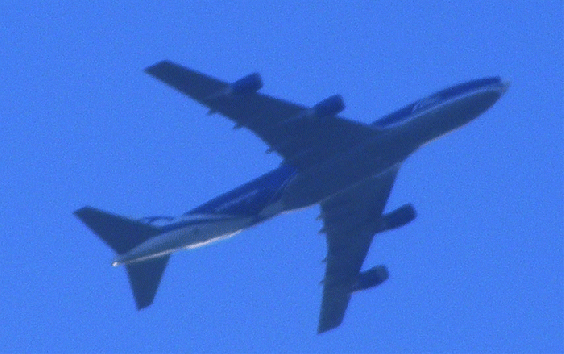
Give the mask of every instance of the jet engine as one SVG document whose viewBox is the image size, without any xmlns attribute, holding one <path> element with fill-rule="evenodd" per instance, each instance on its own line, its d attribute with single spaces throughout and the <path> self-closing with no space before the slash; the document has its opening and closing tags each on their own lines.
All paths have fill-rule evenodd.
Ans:
<svg viewBox="0 0 564 354">
<path fill-rule="evenodd" d="M 257 92 L 263 85 L 260 74 L 258 73 L 252 73 L 238 80 L 231 84 L 230 83 L 229 92 L 231 94 L 247 94 Z"/>
<path fill-rule="evenodd" d="M 229 98 L 233 96 L 240 95 L 249 94 L 257 92 L 263 85 L 260 74 L 258 73 L 252 73 L 230 84 L 223 89 L 203 99 L 205 101 L 212 101 L 223 98 Z M 213 115 L 216 111 L 212 108 L 208 113 L 208 115 Z M 236 126 L 237 128 L 241 126 Z"/>
<path fill-rule="evenodd" d="M 344 101 L 341 95 L 333 95 L 321 101 L 314 106 L 312 112 L 314 116 L 320 118 L 329 116 L 333 116 L 339 113 L 345 109 Z"/>
<path fill-rule="evenodd" d="M 358 279 L 357 283 L 352 287 L 352 292 L 366 290 L 372 288 L 381 284 L 390 277 L 387 268 L 382 265 L 373 267 L 369 270 L 360 273 Z"/>
<path fill-rule="evenodd" d="M 416 216 L 416 212 L 412 204 L 406 204 L 392 212 L 383 215 L 382 220 L 382 228 L 381 232 L 401 227 L 414 220 Z"/>
</svg>

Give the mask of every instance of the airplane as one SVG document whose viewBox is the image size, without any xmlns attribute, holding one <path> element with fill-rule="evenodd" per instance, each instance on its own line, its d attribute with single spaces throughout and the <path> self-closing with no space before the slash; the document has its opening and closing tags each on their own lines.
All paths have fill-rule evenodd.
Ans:
<svg viewBox="0 0 564 354">
<path fill-rule="evenodd" d="M 125 265 L 137 308 L 142 309 L 152 304 L 171 254 L 184 249 L 193 249 L 224 239 L 281 214 L 319 204 L 323 225 L 320 232 L 326 236 L 327 247 L 326 268 L 318 327 L 318 334 L 338 327 L 342 322 L 352 294 L 378 286 L 390 277 L 388 270 L 382 265 L 360 271 L 375 235 L 390 230 L 400 228 L 416 218 L 414 205 L 406 204 L 388 213 L 383 212 L 401 164 L 420 147 L 433 140 L 465 125 L 489 109 L 508 90 L 509 84 L 498 77 L 489 77 L 463 83 L 440 91 L 408 105 L 369 124 L 347 119 L 339 115 L 345 107 L 342 95 L 331 96 L 310 107 L 275 98 L 258 92 L 263 86 L 261 75 L 254 73 L 233 82 L 227 82 L 166 60 L 147 67 L 145 72 L 209 108 L 209 114 L 220 114 L 234 122 L 236 128 L 248 128 L 269 146 L 267 153 L 277 152 L 284 160 L 279 167 L 231 191 L 217 197 L 177 217 L 159 216 L 130 219 L 88 206 L 76 210 L 74 214 L 117 253 L 113 266 Z"/>
</svg>

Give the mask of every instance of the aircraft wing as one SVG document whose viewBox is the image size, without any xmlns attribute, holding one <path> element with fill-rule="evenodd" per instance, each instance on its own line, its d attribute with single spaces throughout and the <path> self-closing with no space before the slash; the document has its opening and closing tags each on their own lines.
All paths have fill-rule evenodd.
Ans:
<svg viewBox="0 0 564 354">
<path fill-rule="evenodd" d="M 361 268 L 370 246 L 392 188 L 399 167 L 397 166 L 378 176 L 372 178 L 360 184 L 321 203 L 321 216 L 323 220 L 323 227 L 322 232 L 326 234 L 327 242 L 326 272 L 323 282 L 323 296 L 318 329 L 318 333 L 322 333 L 339 326 L 342 322 L 353 290 L 358 281 Z"/>
<path fill-rule="evenodd" d="M 301 170 L 305 169 L 355 145 L 374 135 L 375 130 L 364 124 L 335 116 L 321 118 L 304 116 L 312 110 L 304 106 L 255 92 L 234 95 L 229 93 L 230 84 L 210 76 L 168 61 L 163 61 L 146 68 L 146 72 L 209 108 L 211 113 L 217 112 L 235 122 L 236 127 L 247 127 L 269 145 L 271 151 L 276 151 L 289 163 Z"/>
</svg>

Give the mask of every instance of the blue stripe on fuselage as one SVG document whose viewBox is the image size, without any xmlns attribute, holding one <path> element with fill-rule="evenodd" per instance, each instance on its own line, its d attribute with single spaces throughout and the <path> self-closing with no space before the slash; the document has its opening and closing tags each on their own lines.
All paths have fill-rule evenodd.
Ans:
<svg viewBox="0 0 564 354">
<path fill-rule="evenodd" d="M 455 100 L 459 97 L 464 97 L 474 92 L 489 88 L 499 88 L 504 85 L 499 77 L 490 77 L 471 81 L 448 88 L 413 103 L 403 108 L 380 119 L 373 123 L 374 126 L 385 128 L 391 126 L 397 125 L 409 120 L 413 117 L 420 115 L 423 112 L 428 111 L 449 101 Z"/>
<path fill-rule="evenodd" d="M 200 206 L 184 214 L 186 215 L 203 214 L 218 214 L 234 216 L 252 216 L 256 215 L 268 205 L 277 201 L 280 197 L 283 188 L 293 177 L 296 173 L 296 169 L 290 165 L 284 164 L 278 168 L 266 174 L 231 191 L 219 196 Z"/>
<path fill-rule="evenodd" d="M 168 232 L 185 228 L 199 226 L 204 225 L 208 225 L 215 222 L 228 220 L 235 218 L 232 216 L 227 216 L 227 215 L 223 218 L 216 218 L 212 217 L 208 218 L 203 217 L 196 219 L 189 218 L 165 225 L 159 226 L 160 233 Z M 184 214 L 188 216 L 188 213 Z"/>
</svg>

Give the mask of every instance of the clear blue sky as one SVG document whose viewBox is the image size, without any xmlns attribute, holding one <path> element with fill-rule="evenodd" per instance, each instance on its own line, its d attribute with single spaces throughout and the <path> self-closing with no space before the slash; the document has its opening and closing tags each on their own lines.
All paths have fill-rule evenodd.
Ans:
<svg viewBox="0 0 564 354">
<path fill-rule="evenodd" d="M 184 1 L 176 5 L 129 2 L 21 1 L 2 2 L 0 113 L 0 270 L 0 352 L 563 352 L 564 267 L 563 2 L 424 1 L 413 5 L 382 1 L 273 2 L 245 1 L 228 2 Z M 470 79 L 499 75 L 512 81 L 510 90 L 488 113 L 468 126 L 422 148 L 403 165 L 387 209 L 413 202 L 419 217 L 408 226 L 376 238 L 365 265 L 386 264 L 391 273 L 388 283 L 353 297 L 342 327 L 319 337 L 316 333 L 326 246 L 313 208 L 276 218 L 217 245 L 173 255 L 152 308 L 136 312 L 124 270 L 110 267 L 113 252 L 71 215 L 74 210 L 87 204 L 128 216 L 180 214 L 279 165 L 280 157 L 263 154 L 267 146 L 247 131 L 231 129 L 232 124 L 218 116 L 205 116 L 206 110 L 143 73 L 144 67 L 166 58 L 230 81 L 257 70 L 262 74 L 265 93 L 310 105 L 332 94 L 342 94 L 347 104 L 343 116 L 366 123 L 437 90 Z"/>
</svg>

